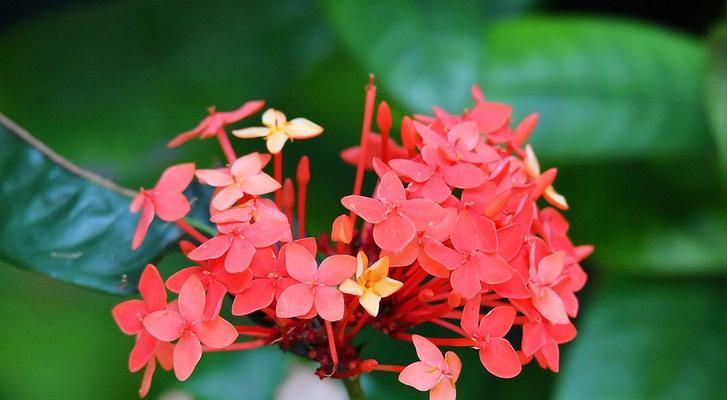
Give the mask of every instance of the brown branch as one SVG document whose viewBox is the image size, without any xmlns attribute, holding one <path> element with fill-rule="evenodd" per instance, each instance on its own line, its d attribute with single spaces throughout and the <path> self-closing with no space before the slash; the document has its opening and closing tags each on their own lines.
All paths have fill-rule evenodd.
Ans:
<svg viewBox="0 0 727 400">
<path fill-rule="evenodd" d="M 100 186 L 128 197 L 132 197 L 136 196 L 137 192 L 125 187 L 119 185 L 92 172 L 79 167 L 52 150 L 21 127 L 16 124 L 0 112 L 0 124 L 6 128 L 11 132 L 54 162 L 74 174 Z"/>
</svg>

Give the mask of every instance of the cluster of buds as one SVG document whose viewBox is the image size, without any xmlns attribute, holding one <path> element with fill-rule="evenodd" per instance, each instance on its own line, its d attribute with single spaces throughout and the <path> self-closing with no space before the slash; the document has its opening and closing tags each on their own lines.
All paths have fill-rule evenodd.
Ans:
<svg viewBox="0 0 727 400">
<path fill-rule="evenodd" d="M 514 378 L 534 358 L 541 367 L 558 371 L 559 346 L 577 335 L 571 320 L 578 312 L 576 293 L 587 281 L 579 262 L 590 254 L 592 246 L 574 246 L 567 236 L 569 224 L 556 209 L 567 209 L 566 199 L 554 190 L 555 168 L 542 172 L 531 146 L 525 144 L 537 121 L 537 115 L 528 116 L 511 129 L 511 106 L 486 101 L 477 85 L 473 89 L 474 107 L 456 116 L 435 107 L 432 116 L 417 115 L 401 119 L 401 146 L 391 137 L 392 119 L 388 104 L 381 102 L 375 115 L 379 133 L 372 131 L 376 91 L 372 77 L 367 88 L 360 145 L 342 152 L 343 160 L 357 167 L 352 193 L 340 201 L 349 212 L 334 219 L 330 232 L 308 237 L 305 226 L 306 195 L 310 178 L 308 157 L 301 157 L 294 180 L 283 178 L 282 150 L 289 140 L 314 138 L 324 129 L 303 117 L 288 121 L 282 112 L 269 108 L 262 116 L 263 126 L 231 131 L 236 138 L 265 138 L 269 154 L 251 153 L 237 158 L 225 127 L 262 110 L 263 101 L 251 101 L 232 112 L 213 111 L 197 127 L 174 138 L 169 145 L 175 147 L 193 138 L 217 138 L 229 164 L 224 168 L 198 169 L 191 163 L 167 168 L 154 188 L 141 191 L 131 206 L 133 213 L 142 210 L 132 247 L 139 247 L 153 218 L 176 223 L 195 243 L 181 239 L 180 248 L 193 265 L 178 271 L 164 282 L 154 265 L 147 265 L 138 284 L 142 299 L 125 301 L 112 309 L 115 320 L 124 333 L 137 336 L 128 364 L 132 373 L 146 367 L 139 394 L 146 395 L 157 363 L 183 381 L 190 376 L 204 352 L 247 350 L 271 344 L 318 362 L 318 377 L 351 378 L 374 371 L 396 372 L 400 382 L 429 393 L 432 400 L 454 399 L 462 362 L 453 350 L 443 354 L 439 347 L 463 347 L 477 350 L 484 369 L 499 378 Z M 408 365 L 384 364 L 373 358 L 362 359 L 354 342 L 358 331 L 367 326 L 414 346 L 420 360 Z M 201 184 L 213 187 L 209 226 L 185 218 L 191 207 L 183 192 L 195 176 Z M 374 170 L 378 180 L 372 197 L 361 196 L 365 170 Z M 246 324 L 234 324 L 220 316 L 224 298 L 232 297 L 231 318 L 246 316 Z M 442 332 L 438 337 L 424 337 L 420 329 L 429 324 Z M 179 294 L 176 300 L 167 303 L 167 290 Z M 273 158 L 273 177 L 263 171 Z M 540 198 L 554 207 L 538 208 Z"/>
</svg>

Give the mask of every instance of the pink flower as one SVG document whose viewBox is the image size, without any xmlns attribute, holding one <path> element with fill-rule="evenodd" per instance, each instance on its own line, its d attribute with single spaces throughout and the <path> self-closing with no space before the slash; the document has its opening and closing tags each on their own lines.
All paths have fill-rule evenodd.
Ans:
<svg viewBox="0 0 727 400">
<path fill-rule="evenodd" d="M 194 176 L 195 166 L 192 162 L 167 168 L 162 174 L 154 188 L 147 190 L 142 188 L 140 192 L 133 200 L 130 206 L 130 211 L 135 213 L 143 208 L 132 242 L 132 249 L 138 248 L 141 244 L 155 215 L 164 221 L 171 222 L 181 219 L 190 211 L 190 204 L 182 193 L 190 183 Z"/>
<path fill-rule="evenodd" d="M 112 309 L 113 318 L 121 330 L 128 335 L 136 335 L 135 344 L 130 354 L 128 363 L 131 373 L 146 367 L 139 392 L 141 397 L 145 397 L 149 389 L 157 361 L 166 370 L 171 370 L 171 351 L 173 347 L 171 344 L 160 342 L 145 329 L 142 322 L 143 318 L 150 313 L 163 309 L 167 306 L 166 299 L 166 291 L 159 272 L 152 264 L 148 264 L 141 275 L 138 287 L 143 300 L 134 299 L 122 302 Z"/>
<path fill-rule="evenodd" d="M 189 258 L 195 261 L 200 261 L 224 257 L 225 270 L 230 273 L 240 273 L 246 270 L 250 264 L 256 249 L 270 246 L 281 240 L 287 240 L 290 236 L 290 228 L 286 219 L 263 219 L 253 223 L 245 222 L 234 222 L 237 215 L 245 215 L 249 218 L 250 214 L 241 209 L 236 208 L 214 216 L 215 221 L 225 221 L 217 225 L 219 234 L 205 242 L 188 254 Z M 229 215 L 230 219 L 226 219 Z"/>
<path fill-rule="evenodd" d="M 420 360 L 407 366 L 400 374 L 398 379 L 402 383 L 415 388 L 420 391 L 430 391 L 430 400 L 453 400 L 457 397 L 455 384 L 460 374 L 462 366 L 461 361 L 455 352 L 449 351 L 443 356 L 441 351 L 427 339 L 418 335 L 412 335 L 412 341 L 416 349 L 417 354 Z"/>
<path fill-rule="evenodd" d="M 176 147 L 196 137 L 204 139 L 214 136 L 225 126 L 239 121 L 261 110 L 264 105 L 264 101 L 258 100 L 247 102 L 239 108 L 235 110 L 227 112 L 217 112 L 213 106 L 208 109 L 209 115 L 202 120 L 196 127 L 189 131 L 183 132 L 169 142 L 167 146 L 171 148 Z"/>
<path fill-rule="evenodd" d="M 216 210 L 225 210 L 229 208 L 246 194 L 255 195 L 260 195 L 273 192 L 281 187 L 279 183 L 261 170 L 270 160 L 270 155 L 261 155 L 255 152 L 241 157 L 234 162 L 230 168 L 197 170 L 196 175 L 203 183 L 213 186 L 223 188 L 213 197 L 212 204 Z"/>
<path fill-rule="evenodd" d="M 530 265 L 528 287 L 532 293 L 531 298 L 533 306 L 547 319 L 555 324 L 567 324 L 569 320 L 566 310 L 566 307 L 560 295 L 556 290 L 556 286 L 563 278 L 562 274 L 565 260 L 565 251 L 559 251 L 548 255 L 549 250 L 542 240 L 533 240 L 530 252 Z"/>
<path fill-rule="evenodd" d="M 203 262 L 198 266 L 193 266 L 180 270 L 166 280 L 166 285 L 170 291 L 178 294 L 190 276 L 194 275 L 199 279 L 207 293 L 207 299 L 203 315 L 203 320 L 210 320 L 215 318 L 219 314 L 224 297 L 227 293 L 236 294 L 245 289 L 250 283 L 252 279 L 252 274 L 248 269 L 240 273 L 230 273 L 225 270 L 224 265 L 224 259 L 215 259 Z"/>
<path fill-rule="evenodd" d="M 337 321 L 343 318 L 344 302 L 343 294 L 333 286 L 339 285 L 356 272 L 356 258 L 348 255 L 335 255 L 327 257 L 318 268 L 313 255 L 304 247 L 296 243 L 288 243 L 286 247 L 285 259 L 288 273 L 298 282 L 285 289 L 278 300 L 275 314 L 280 318 L 289 318 L 319 314 L 322 319 L 329 321 Z"/>
<path fill-rule="evenodd" d="M 162 310 L 151 313 L 144 318 L 143 322 L 144 326 L 153 336 L 162 341 L 169 342 L 179 339 L 174 349 L 173 358 L 174 369 L 177 379 L 184 381 L 191 375 L 202 354 L 201 343 L 213 348 L 223 348 L 233 343 L 238 335 L 236 329 L 229 322 L 218 316 L 211 320 L 205 322 L 202 317 L 206 301 L 204 288 L 197 276 L 191 275 L 183 286 L 179 294 L 178 301 L 179 312 L 172 310 Z"/>
<path fill-rule="evenodd" d="M 543 319 L 538 311 L 534 309 L 532 305 L 525 301 L 521 300 L 513 300 L 513 305 L 523 310 L 529 321 L 523 324 L 522 345 L 522 352 L 527 357 L 535 356 L 540 364 L 545 368 L 548 368 L 555 372 L 559 371 L 559 349 L 558 345 L 564 343 L 571 341 L 576 335 L 576 330 L 572 323 L 557 325 L 553 324 L 548 321 Z"/>
<path fill-rule="evenodd" d="M 405 190 L 402 183 L 392 170 L 383 175 L 373 199 L 364 196 L 352 195 L 342 198 L 341 203 L 348 209 L 352 211 L 368 222 L 375 224 L 373 234 L 374 240 L 381 249 L 395 253 L 402 251 L 414 238 L 417 231 L 422 231 L 441 220 L 444 212 L 440 206 L 430 200 L 422 199 L 407 199 Z"/>
<path fill-rule="evenodd" d="M 271 305 L 274 299 L 279 299 L 285 289 L 296 283 L 295 279 L 289 277 L 285 264 L 285 254 L 288 246 L 283 246 L 278 255 L 273 247 L 258 249 L 255 254 L 249 267 L 255 278 L 250 285 L 237 295 L 232 305 L 232 315 L 246 315 Z M 314 257 L 316 252 L 316 244 L 314 238 L 305 238 L 291 242 L 303 247 Z"/>
<path fill-rule="evenodd" d="M 522 369 L 520 361 L 511 344 L 504 337 L 510 329 L 515 319 L 516 311 L 513 307 L 507 306 L 495 307 L 478 322 L 481 297 L 477 295 L 466 303 L 462 313 L 461 324 L 463 329 L 477 345 L 481 362 L 488 371 L 499 378 L 511 378 L 518 375 Z"/>
<path fill-rule="evenodd" d="M 430 242 L 425 249 L 430 256 L 452 271 L 450 278 L 453 289 L 465 298 L 469 299 L 480 291 L 482 287 L 480 282 L 495 284 L 506 282 L 512 277 L 513 272 L 507 261 L 497 252 L 498 245 L 495 224 L 489 219 L 463 210 L 458 217 L 450 237 L 454 250 L 437 242 Z"/>
</svg>

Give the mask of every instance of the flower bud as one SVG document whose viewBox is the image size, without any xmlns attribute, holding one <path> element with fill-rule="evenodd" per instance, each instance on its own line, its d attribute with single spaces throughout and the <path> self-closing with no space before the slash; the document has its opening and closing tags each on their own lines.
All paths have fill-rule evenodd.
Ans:
<svg viewBox="0 0 727 400">
<path fill-rule="evenodd" d="M 348 244 L 352 241 L 353 231 L 353 225 L 349 216 L 345 215 L 339 215 L 334 221 L 332 225 L 331 238 L 333 241 Z"/>
</svg>

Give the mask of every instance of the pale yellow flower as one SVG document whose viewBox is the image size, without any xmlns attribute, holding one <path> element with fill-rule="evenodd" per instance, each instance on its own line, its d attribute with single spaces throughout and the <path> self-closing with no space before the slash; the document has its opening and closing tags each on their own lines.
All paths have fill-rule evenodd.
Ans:
<svg viewBox="0 0 727 400">
<path fill-rule="evenodd" d="M 288 140 L 312 138 L 322 133 L 323 128 L 309 120 L 304 118 L 296 118 L 288 122 L 284 113 L 271 108 L 263 113 L 262 120 L 264 127 L 251 127 L 232 131 L 235 136 L 242 138 L 246 138 L 265 137 L 267 148 L 270 153 L 275 154 L 280 152 Z"/>
<path fill-rule="evenodd" d="M 377 316 L 379 309 L 380 300 L 391 295 L 400 289 L 403 285 L 403 283 L 388 277 L 389 263 L 389 258 L 385 256 L 381 258 L 372 265 L 368 267 L 368 260 L 366 256 L 363 252 L 359 252 L 357 256 L 357 260 L 356 281 L 348 279 L 339 286 L 339 290 L 344 293 L 354 295 L 359 297 L 359 302 L 368 313 L 373 316 Z"/>
</svg>

